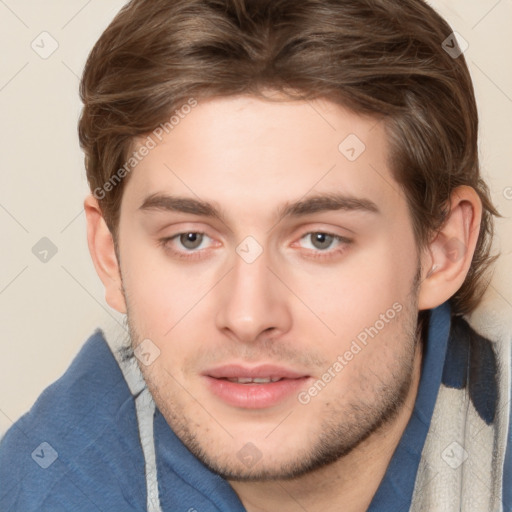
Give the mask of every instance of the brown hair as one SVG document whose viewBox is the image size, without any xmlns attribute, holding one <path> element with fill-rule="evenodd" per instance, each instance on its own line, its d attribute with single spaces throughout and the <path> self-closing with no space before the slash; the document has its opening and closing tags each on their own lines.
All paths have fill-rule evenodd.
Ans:
<svg viewBox="0 0 512 512">
<path fill-rule="evenodd" d="M 243 94 L 263 96 L 266 89 L 283 93 L 291 99 L 326 98 L 358 112 L 383 119 L 388 134 L 394 175 L 405 191 L 418 244 L 423 247 L 445 220 L 451 190 L 460 185 L 469 185 L 476 190 L 483 204 L 483 215 L 479 238 L 470 270 L 463 285 L 451 300 L 454 311 L 459 314 L 470 312 L 478 303 L 485 288 L 484 272 L 493 259 L 490 255 L 495 210 L 487 187 L 480 177 L 477 144 L 478 118 L 472 82 L 463 56 L 446 50 L 458 47 L 450 37 L 452 31 L 447 23 L 422 0 L 131 0 L 118 14 L 101 36 L 88 57 L 80 87 L 83 109 L 79 124 L 79 136 L 91 191 L 102 191 L 99 202 L 104 217 L 115 239 L 126 172 L 119 173 L 129 158 L 135 138 L 149 133 L 170 117 L 175 109 L 196 99 Z"/>
</svg>

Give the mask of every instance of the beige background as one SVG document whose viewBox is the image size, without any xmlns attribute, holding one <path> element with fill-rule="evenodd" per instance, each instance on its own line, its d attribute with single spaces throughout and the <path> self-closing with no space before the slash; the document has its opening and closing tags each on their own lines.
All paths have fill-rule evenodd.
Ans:
<svg viewBox="0 0 512 512">
<path fill-rule="evenodd" d="M 29 408 L 43 389 L 63 373 L 82 344 L 96 327 L 113 325 L 122 319 L 106 305 L 101 284 L 95 273 L 87 250 L 82 202 L 87 190 L 82 154 L 78 145 L 76 126 L 81 106 L 78 97 L 79 78 L 87 55 L 101 33 L 123 4 L 125 0 L 47 0 L 0 0 L 0 40 L 2 51 L 0 74 L 1 149 L 0 222 L 2 249 L 0 264 L 0 435 Z M 496 204 L 505 218 L 498 223 L 497 247 L 503 252 L 486 299 L 504 320 L 512 318 L 512 113 L 512 30 L 512 0 L 436 0 L 431 2 L 470 45 L 465 54 L 472 72 L 481 116 L 481 149 L 482 165 Z M 43 237 L 49 238 L 59 251 L 44 264 L 33 254 L 32 248 Z M 49 56 L 45 54 L 58 44 L 58 48 Z"/>
</svg>

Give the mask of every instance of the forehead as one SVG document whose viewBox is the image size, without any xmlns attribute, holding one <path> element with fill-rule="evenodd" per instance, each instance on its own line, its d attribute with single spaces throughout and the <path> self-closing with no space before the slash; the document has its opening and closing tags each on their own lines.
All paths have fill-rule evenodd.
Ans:
<svg viewBox="0 0 512 512">
<path fill-rule="evenodd" d="M 284 201 L 295 201 L 312 193 L 337 192 L 356 197 L 365 197 L 388 208 L 403 200 L 401 189 L 394 179 L 388 166 L 388 146 L 383 122 L 374 118 L 360 115 L 326 100 L 304 101 L 269 101 L 247 96 L 200 100 L 195 107 L 178 112 L 169 124 L 157 128 L 149 137 L 155 143 L 133 170 L 125 191 L 127 202 L 140 205 L 152 194 L 177 194 L 209 200 L 226 208 L 231 206 L 239 208 L 279 206 Z M 148 139 L 142 136 L 133 147 L 136 152 L 149 143 Z"/>
</svg>

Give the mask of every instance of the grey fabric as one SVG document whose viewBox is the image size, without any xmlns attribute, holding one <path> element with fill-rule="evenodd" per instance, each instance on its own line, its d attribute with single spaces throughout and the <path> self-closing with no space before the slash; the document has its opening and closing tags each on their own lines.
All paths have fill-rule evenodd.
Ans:
<svg viewBox="0 0 512 512">
<path fill-rule="evenodd" d="M 128 342 L 127 332 L 119 326 L 114 324 L 103 330 L 104 336 L 121 370 L 132 395 L 134 396 L 140 440 L 145 461 L 145 468 L 147 499 L 147 512 L 162 512 L 159 496 L 154 437 L 154 423 L 155 403 L 145 384 L 143 377 L 134 358 L 125 361 L 121 360 L 119 349 Z"/>
</svg>

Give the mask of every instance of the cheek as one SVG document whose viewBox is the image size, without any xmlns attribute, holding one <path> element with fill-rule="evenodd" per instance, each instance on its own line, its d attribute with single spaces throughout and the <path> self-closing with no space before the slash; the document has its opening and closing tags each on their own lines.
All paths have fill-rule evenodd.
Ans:
<svg viewBox="0 0 512 512">
<path fill-rule="evenodd" d="M 288 278 L 297 285 L 294 289 L 298 295 L 319 318 L 323 320 L 337 339 L 351 339 L 367 327 L 375 324 L 386 311 L 390 310 L 389 317 L 412 300 L 410 293 L 417 267 L 414 244 L 411 238 L 408 244 L 394 244 L 391 236 L 381 236 L 365 247 L 353 252 L 338 267 L 320 268 L 316 275 L 306 275 L 299 270 Z M 301 315 L 297 317 L 302 329 L 311 330 L 311 316 Z M 325 334 L 329 335 L 329 331 L 325 328 Z M 317 327 L 322 327 L 319 321 Z"/>
<path fill-rule="evenodd" d="M 134 240 L 130 240 L 123 246 L 124 252 L 121 258 L 121 268 L 123 276 L 123 284 L 129 309 L 130 320 L 142 337 L 161 337 L 161 332 L 172 320 L 168 315 L 174 310 L 173 303 L 178 301 L 183 289 L 180 282 L 164 271 L 156 256 L 157 251 L 142 244 L 137 244 Z"/>
<path fill-rule="evenodd" d="M 215 269 L 211 267 L 204 267 L 180 266 L 170 262 L 163 249 L 157 249 L 131 243 L 124 248 L 126 254 L 122 259 L 123 284 L 125 289 L 131 322 L 141 336 L 158 339 L 164 339 L 174 334 L 176 326 L 186 325 L 190 328 L 194 318 L 194 313 L 207 299 L 208 292 L 215 282 Z"/>
</svg>

